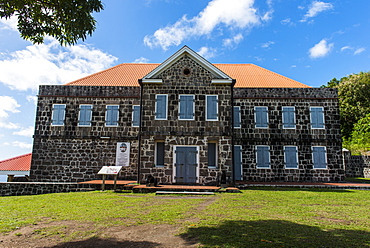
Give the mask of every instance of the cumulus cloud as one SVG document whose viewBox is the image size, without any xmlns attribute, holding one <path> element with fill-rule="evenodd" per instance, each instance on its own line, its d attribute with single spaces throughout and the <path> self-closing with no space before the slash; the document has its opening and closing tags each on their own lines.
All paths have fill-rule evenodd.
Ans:
<svg viewBox="0 0 370 248">
<path fill-rule="evenodd" d="M 20 112 L 18 109 L 20 106 L 16 100 L 12 97 L 8 96 L 0 96 L 0 128 L 12 129 L 16 129 L 20 127 L 17 124 L 9 122 L 8 117 L 9 119 L 9 113 L 16 113 Z"/>
<path fill-rule="evenodd" d="M 139 57 L 141 58 L 135 59 L 136 60 L 132 63 L 148 63 L 149 61 L 150 60 L 144 57 Z"/>
<path fill-rule="evenodd" d="M 262 46 L 260 47 L 265 48 L 270 48 L 271 44 L 272 45 L 276 43 L 273 41 L 269 41 L 260 45 Z"/>
<path fill-rule="evenodd" d="M 0 18 L 0 29 L 8 29 L 13 31 L 17 31 L 18 32 L 17 26 L 18 22 L 18 18 L 15 16 L 13 16 L 7 19 L 3 18 Z"/>
<path fill-rule="evenodd" d="M 203 57 L 207 59 L 208 59 L 212 58 L 216 56 L 216 51 L 217 53 L 216 49 L 212 48 L 205 47 L 201 47 L 199 51 L 197 53 Z"/>
<path fill-rule="evenodd" d="M 36 90 L 39 84 L 59 84 L 66 83 L 91 74 L 107 68 L 117 59 L 113 56 L 105 53 L 98 49 L 92 48 L 87 45 L 78 45 L 65 47 L 61 47 L 55 39 L 51 38 L 47 38 L 44 44 L 27 46 L 26 49 L 6 54 L 2 54 L 2 58 L 0 61 L 0 82 L 12 89 L 21 90 Z"/>
<path fill-rule="evenodd" d="M 239 44 L 244 38 L 242 34 L 240 33 L 231 38 L 224 39 L 223 42 L 223 46 L 228 47 L 233 47 L 235 45 Z"/>
<path fill-rule="evenodd" d="M 210 37 L 210 34 L 217 28 L 225 27 L 229 29 L 249 29 L 262 23 L 261 22 L 269 20 L 272 12 L 270 4 L 268 3 L 270 10 L 263 14 L 259 15 L 257 10 L 254 6 L 254 0 L 212 0 L 198 15 L 192 18 L 189 18 L 185 15 L 174 24 L 156 30 L 153 35 L 149 35 L 145 36 L 144 41 L 145 45 L 152 47 L 160 46 L 163 50 L 167 50 L 171 46 L 176 46 L 181 44 L 185 39 L 189 39 L 193 37 L 206 36 Z"/>
<path fill-rule="evenodd" d="M 32 147 L 33 145 L 29 143 L 18 141 L 14 141 L 10 144 L 13 146 L 18 147 L 25 149 L 32 149 Z"/>
<path fill-rule="evenodd" d="M 12 133 L 14 134 L 12 135 L 16 135 L 28 137 L 32 137 L 34 133 L 34 127 L 32 126 L 27 127 L 29 128 L 23 128 L 20 130 Z"/>
<path fill-rule="evenodd" d="M 309 50 L 309 54 L 310 58 L 314 58 L 312 59 L 324 57 L 330 53 L 334 46 L 334 44 L 332 43 L 328 44 L 326 40 L 327 39 L 324 39 L 322 40 L 311 48 Z"/>
<path fill-rule="evenodd" d="M 333 4 L 320 1 L 313 1 L 308 8 L 308 10 L 306 14 L 304 15 L 302 20 L 299 21 L 304 22 L 305 22 L 310 18 L 317 16 L 320 13 L 334 8 Z"/>
</svg>

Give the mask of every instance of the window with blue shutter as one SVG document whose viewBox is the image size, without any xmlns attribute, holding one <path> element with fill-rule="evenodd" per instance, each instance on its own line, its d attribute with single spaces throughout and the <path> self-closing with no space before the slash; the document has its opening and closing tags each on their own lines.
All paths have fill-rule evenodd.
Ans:
<svg viewBox="0 0 370 248">
<path fill-rule="evenodd" d="M 255 107 L 255 127 L 258 128 L 268 128 L 268 108 L 266 107 Z"/>
<path fill-rule="evenodd" d="M 106 108 L 106 116 L 105 125 L 108 126 L 118 126 L 119 112 L 119 106 L 117 105 L 107 105 Z"/>
<path fill-rule="evenodd" d="M 79 115 L 78 126 L 91 126 L 92 112 L 93 106 L 91 105 L 80 105 L 79 111 Z"/>
<path fill-rule="evenodd" d="M 256 146 L 256 160 L 257 168 L 270 168 L 270 147 L 268 146 Z"/>
<path fill-rule="evenodd" d="M 209 121 L 217 121 L 218 119 L 218 96 L 216 95 L 207 95 L 206 98 L 206 120 Z"/>
<path fill-rule="evenodd" d="M 140 123 L 140 106 L 138 105 L 133 105 L 132 108 L 132 126 L 135 127 L 139 127 Z"/>
<path fill-rule="evenodd" d="M 217 166 L 217 143 L 208 143 L 208 167 L 211 168 L 216 168 Z"/>
<path fill-rule="evenodd" d="M 168 95 L 161 94 L 157 94 L 156 96 L 155 109 L 155 119 L 158 120 L 167 120 L 167 111 Z"/>
<path fill-rule="evenodd" d="M 326 169 L 327 165 L 326 151 L 326 147 L 320 146 L 316 146 L 312 147 L 313 164 L 313 168 L 318 169 Z"/>
<path fill-rule="evenodd" d="M 233 108 L 233 112 L 234 124 L 233 122 L 234 128 L 241 128 L 241 116 L 240 107 L 238 106 L 234 106 Z"/>
<path fill-rule="evenodd" d="M 282 111 L 283 127 L 285 129 L 295 129 L 296 125 L 295 116 L 295 108 L 293 107 L 282 107 Z"/>
<path fill-rule="evenodd" d="M 284 156 L 285 168 L 290 169 L 297 169 L 298 167 L 298 151 L 296 146 L 284 146 Z"/>
<path fill-rule="evenodd" d="M 194 120 L 194 106 L 195 108 L 194 101 L 194 95 L 180 95 L 179 98 L 179 119 L 182 120 Z"/>
<path fill-rule="evenodd" d="M 321 129 L 325 128 L 324 115 L 324 108 L 322 107 L 311 107 L 310 110 L 311 124 L 311 128 L 314 129 Z"/>
<path fill-rule="evenodd" d="M 63 126 L 64 124 L 65 117 L 65 113 L 66 105 L 64 104 L 54 104 L 52 108 L 52 125 L 55 126 Z"/>
<path fill-rule="evenodd" d="M 164 166 L 165 150 L 165 145 L 164 141 L 156 141 L 155 143 L 156 145 L 155 150 L 156 148 L 155 155 L 155 165 L 159 167 L 163 167 Z"/>
<path fill-rule="evenodd" d="M 235 180 L 242 180 L 242 146 L 238 145 L 235 145 L 233 149 L 234 149 L 234 160 Z"/>
</svg>

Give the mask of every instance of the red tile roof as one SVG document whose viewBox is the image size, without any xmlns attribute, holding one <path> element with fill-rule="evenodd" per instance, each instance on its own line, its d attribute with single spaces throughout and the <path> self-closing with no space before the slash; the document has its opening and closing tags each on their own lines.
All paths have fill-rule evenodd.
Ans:
<svg viewBox="0 0 370 248">
<path fill-rule="evenodd" d="M 30 154 L 27 154 L 19 156 L 1 161 L 0 162 L 0 171 L 29 171 L 31 166 L 31 161 L 32 153 L 28 153 Z"/>
<path fill-rule="evenodd" d="M 237 80 L 235 87 L 242 88 L 311 88 L 306 85 L 281 75 L 253 64 L 213 64 L 218 68 L 232 78 Z M 66 84 L 66 85 L 85 86 L 139 86 L 138 81 L 149 73 L 161 64 L 130 63 L 124 63 L 83 78 Z"/>
</svg>

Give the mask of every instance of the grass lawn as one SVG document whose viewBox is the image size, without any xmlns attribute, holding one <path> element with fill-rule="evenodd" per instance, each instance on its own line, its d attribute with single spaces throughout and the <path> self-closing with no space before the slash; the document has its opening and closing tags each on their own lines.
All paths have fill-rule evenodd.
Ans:
<svg viewBox="0 0 370 248">
<path fill-rule="evenodd" d="M 196 197 L 186 196 L 156 196 L 152 194 L 139 194 L 104 192 L 66 193 L 32 196 L 0 197 L 0 231 L 5 234 L 18 228 L 47 222 L 70 221 L 85 223 L 90 223 L 88 232 L 79 235 L 91 236 L 103 227 L 140 225 L 147 224 L 166 224 L 182 226 L 180 236 L 186 239 L 196 239 L 201 245 L 208 247 L 370 247 L 370 191 L 350 190 L 341 190 L 252 188 L 240 194 L 220 194 L 213 196 Z M 45 235 L 63 235 L 63 227 L 46 230 L 38 230 Z M 64 237 L 68 240 L 74 237 Z"/>
<path fill-rule="evenodd" d="M 361 183 L 370 183 L 370 178 L 366 178 L 354 177 L 346 177 L 346 181 L 348 182 Z"/>
</svg>

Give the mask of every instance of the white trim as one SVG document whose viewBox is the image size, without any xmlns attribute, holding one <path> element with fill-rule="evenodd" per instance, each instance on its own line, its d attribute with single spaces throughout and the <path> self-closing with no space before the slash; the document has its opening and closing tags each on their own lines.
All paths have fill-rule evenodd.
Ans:
<svg viewBox="0 0 370 248">
<path fill-rule="evenodd" d="M 80 104 L 79 107 L 78 123 L 78 126 L 81 127 L 91 127 L 92 118 L 93 106 L 92 104 Z M 88 125 L 81 125 L 80 122 L 81 110 L 81 106 L 91 106 L 91 114 L 90 118 L 91 117 L 89 121 L 91 123 Z"/>
<path fill-rule="evenodd" d="M 212 64 L 197 53 L 193 51 L 193 50 L 186 46 L 184 46 L 161 64 L 145 76 L 143 77 L 142 82 L 151 82 L 147 80 L 153 78 L 155 79 L 158 74 L 165 70 L 182 57 L 182 55 L 186 54 L 190 56 L 191 57 L 203 67 L 207 70 L 216 75 L 216 77 L 223 79 L 225 82 L 230 80 L 230 84 L 233 80 L 226 74 Z"/>
<path fill-rule="evenodd" d="M 191 121 L 195 120 L 195 95 L 193 94 L 180 94 L 178 100 L 179 100 L 178 105 L 178 120 L 187 121 Z M 181 96 L 193 96 L 193 118 L 191 119 L 180 119 L 180 100 Z"/>
<path fill-rule="evenodd" d="M 311 147 L 312 153 L 311 151 L 312 159 L 312 168 L 318 170 L 324 170 L 328 169 L 327 153 L 327 151 L 326 146 L 313 146 Z M 313 165 L 315 164 L 314 161 L 314 157 L 313 148 L 315 147 L 324 147 L 325 155 L 325 166 L 326 164 L 325 168 L 317 168 Z"/>
<path fill-rule="evenodd" d="M 232 83 L 232 79 L 212 79 L 211 82 L 213 84 L 230 84 Z"/>
<path fill-rule="evenodd" d="M 282 125 L 283 129 L 296 129 L 296 117 L 295 106 L 282 106 Z M 284 108 L 293 108 L 294 112 L 294 127 L 284 127 Z"/>
<path fill-rule="evenodd" d="M 66 104 L 53 104 L 52 107 L 52 111 L 51 122 L 51 126 L 64 126 L 65 124 L 66 107 Z M 63 105 L 64 107 L 64 111 L 63 124 L 59 125 L 61 124 L 53 124 L 54 108 L 55 105 Z"/>
<path fill-rule="evenodd" d="M 325 126 L 326 128 L 325 117 L 325 108 L 322 106 L 310 106 L 310 128 L 316 130 L 314 129 L 318 130 L 322 130 L 326 129 Z M 312 111 L 311 109 L 313 108 L 320 108 L 322 109 L 323 117 L 323 124 L 324 124 L 323 128 L 316 128 L 312 127 L 312 114 L 311 116 Z"/>
<path fill-rule="evenodd" d="M 157 120 L 167 120 L 168 118 L 168 94 L 156 94 L 155 96 L 155 100 L 154 119 Z M 165 118 L 157 118 L 157 96 L 166 96 L 166 101 L 165 103 L 166 105 Z"/>
<path fill-rule="evenodd" d="M 130 126 L 135 127 L 140 127 L 140 111 L 141 113 L 140 105 L 136 105 L 132 105 L 132 116 L 131 123 L 132 125 Z M 139 108 L 139 125 L 134 125 L 134 112 L 135 114 L 134 109 L 136 106 L 140 107 Z"/>
<path fill-rule="evenodd" d="M 298 153 L 298 147 L 296 146 L 290 145 L 286 145 L 288 146 L 283 146 L 284 160 L 284 169 L 299 169 L 299 162 L 298 158 L 299 160 Z M 296 149 L 296 156 L 297 166 L 296 168 L 286 167 L 286 157 L 285 148 L 288 147 L 295 147 Z"/>
<path fill-rule="evenodd" d="M 107 104 L 109 105 L 105 105 L 105 117 L 104 124 L 105 122 L 105 127 L 118 127 L 119 125 L 118 121 L 119 122 L 120 107 L 121 106 L 117 105 Z M 117 122 L 117 124 L 115 125 L 107 125 L 107 112 L 108 114 L 107 107 L 110 106 L 118 106 Z"/>
<path fill-rule="evenodd" d="M 0 175 L 25 175 L 29 176 L 30 175 L 30 171 L 16 171 L 2 170 L 4 171 L 0 171 Z"/>
<path fill-rule="evenodd" d="M 163 80 L 161 79 L 142 79 L 142 82 L 145 83 L 160 84 L 164 83 L 163 82 Z"/>
<path fill-rule="evenodd" d="M 259 169 L 271 169 L 271 161 L 270 146 L 266 145 L 256 145 L 255 148 L 255 152 L 256 164 L 256 168 Z M 258 164 L 258 160 L 257 162 L 258 158 L 257 151 L 258 151 L 257 147 L 268 147 L 268 157 L 269 167 L 259 167 Z"/>
<path fill-rule="evenodd" d="M 206 114 L 205 118 L 206 116 L 206 121 L 219 121 L 219 105 L 218 103 L 219 99 L 218 101 L 219 96 L 217 95 L 206 95 Z M 216 112 L 217 116 L 216 119 L 208 119 L 208 101 L 207 97 L 210 96 L 216 96 L 217 105 L 216 110 L 217 114 Z"/>
<path fill-rule="evenodd" d="M 177 147 L 195 147 L 197 150 L 197 154 L 196 161 L 197 165 L 196 172 L 196 183 L 199 183 L 199 173 L 200 161 L 199 150 L 199 146 L 189 145 L 174 145 L 173 148 L 173 164 L 172 168 L 173 172 L 173 177 L 172 179 L 175 184 L 176 180 L 175 178 L 176 176 L 176 165 L 175 167 L 176 161 L 176 151 Z"/>
</svg>

